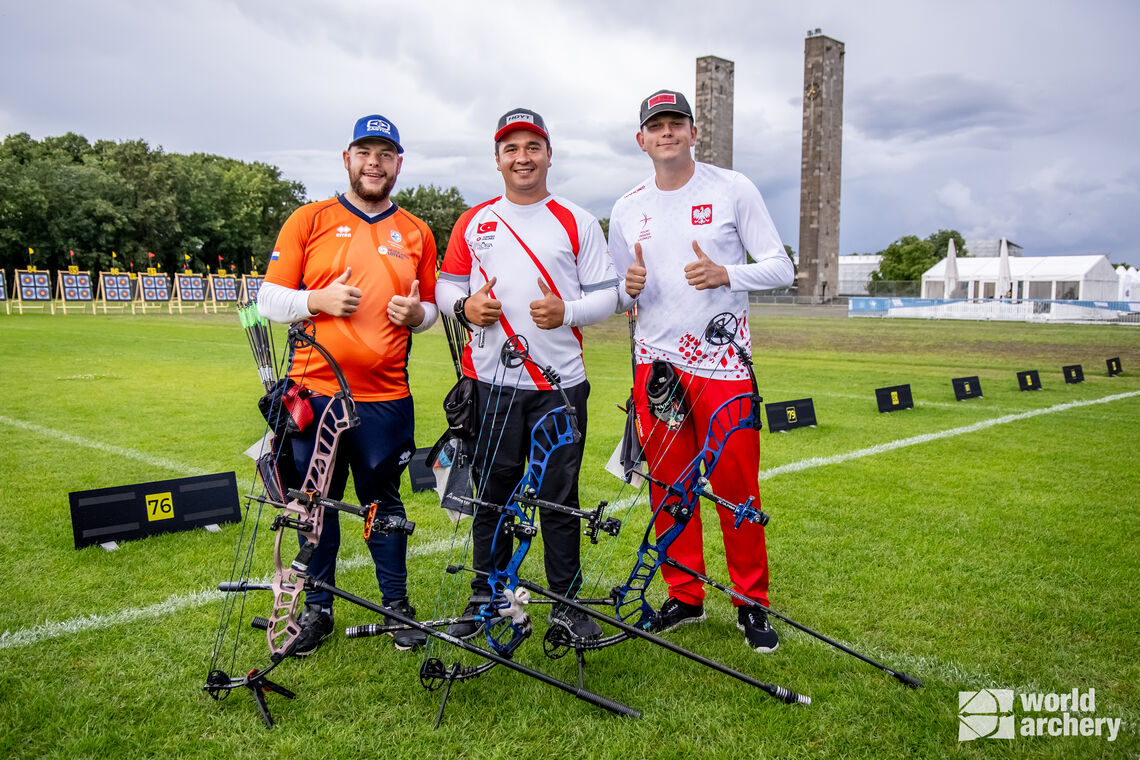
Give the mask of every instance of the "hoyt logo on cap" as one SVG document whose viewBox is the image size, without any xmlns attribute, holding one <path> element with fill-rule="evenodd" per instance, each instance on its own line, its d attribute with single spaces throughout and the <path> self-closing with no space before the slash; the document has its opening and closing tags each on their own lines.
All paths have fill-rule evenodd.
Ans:
<svg viewBox="0 0 1140 760">
<path fill-rule="evenodd" d="M 354 127 L 352 140 L 350 146 L 363 139 L 375 138 L 387 140 L 397 147 L 398 153 L 402 154 L 404 150 L 400 143 L 400 138 L 398 130 L 392 122 L 381 115 L 373 114 L 358 119 Z"/>
<path fill-rule="evenodd" d="M 667 90 L 659 90 L 648 97 L 641 103 L 640 112 L 640 124 L 644 125 L 647 120 L 660 113 L 674 113 L 693 118 L 691 109 L 684 95 L 679 92 Z"/>
<path fill-rule="evenodd" d="M 500 117 L 494 137 L 497 143 L 505 134 L 513 130 L 520 129 L 531 131 L 542 136 L 549 142 L 549 133 L 541 116 L 535 112 L 525 108 L 515 108 Z"/>
</svg>

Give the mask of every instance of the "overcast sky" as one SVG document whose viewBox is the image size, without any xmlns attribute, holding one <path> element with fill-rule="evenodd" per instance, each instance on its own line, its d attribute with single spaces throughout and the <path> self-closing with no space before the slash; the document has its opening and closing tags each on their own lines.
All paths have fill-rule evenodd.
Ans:
<svg viewBox="0 0 1140 760">
<path fill-rule="evenodd" d="M 639 101 L 654 90 L 672 87 L 693 96 L 696 57 L 713 54 L 735 62 L 735 167 L 759 185 L 784 241 L 797 250 L 804 37 L 815 27 L 846 45 L 840 253 L 876 252 L 901 236 L 954 227 L 968 237 L 1009 237 L 1031 255 L 1105 253 L 1112 262 L 1140 266 L 1140 45 L 1140 3 L 1133 0 L 1076 2 L 1028 0 L 731 2 L 727 0 L 688 2 L 433 2 L 157 0 L 42 1 L 0 5 L 0 134 L 26 132 L 37 138 L 73 131 L 92 139 L 141 139 L 172 153 L 204 152 L 275 164 L 318 200 L 346 187 L 341 155 L 356 117 L 378 111 L 397 124 L 407 151 L 399 185 L 457 186 L 471 205 L 502 192 L 490 141 L 498 115 L 519 105 L 542 113 L 553 135 L 552 189 L 605 218 L 615 198 L 651 173 L 650 163 L 634 142 Z"/>
</svg>

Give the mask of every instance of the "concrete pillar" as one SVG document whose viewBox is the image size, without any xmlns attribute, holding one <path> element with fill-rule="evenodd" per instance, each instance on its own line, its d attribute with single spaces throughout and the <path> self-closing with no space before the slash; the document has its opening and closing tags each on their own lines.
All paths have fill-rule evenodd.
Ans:
<svg viewBox="0 0 1140 760">
<path fill-rule="evenodd" d="M 844 43 L 822 35 L 818 29 L 809 33 L 805 43 L 803 118 L 801 166 L 801 197 L 798 280 L 798 294 L 816 303 L 827 301 L 838 295 L 838 270 L 842 135 Z"/>
<path fill-rule="evenodd" d="M 694 109 L 695 122 L 698 128 L 698 136 L 695 151 L 696 160 L 728 169 L 732 168 L 733 132 L 734 62 L 714 56 L 707 56 L 696 59 L 696 83 Z"/>
</svg>

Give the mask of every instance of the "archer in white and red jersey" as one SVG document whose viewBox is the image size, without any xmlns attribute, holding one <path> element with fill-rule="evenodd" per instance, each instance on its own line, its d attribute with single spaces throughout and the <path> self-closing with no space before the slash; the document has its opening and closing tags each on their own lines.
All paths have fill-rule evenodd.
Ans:
<svg viewBox="0 0 1140 760">
<path fill-rule="evenodd" d="M 552 154 L 547 128 L 538 113 L 516 108 L 501 117 L 495 136 L 495 161 L 504 181 L 505 194 L 469 210 L 456 222 L 439 276 L 436 295 L 444 311 L 451 311 L 471 333 L 461 361 L 465 375 L 476 379 L 477 415 L 481 428 L 472 467 L 481 499 L 494 504 L 506 504 L 527 466 L 532 428 L 550 411 L 563 405 L 563 398 L 529 361 L 508 375 L 501 364 L 501 348 L 508 337 L 525 336 L 533 362 L 558 372 L 561 387 L 575 409 L 581 441 L 557 448 L 546 462 L 539 497 L 550 502 L 578 507 L 577 482 L 587 425 L 586 404 L 589 388 L 582 359 L 582 337 L 579 327 L 607 319 L 617 304 L 617 278 L 598 220 L 576 205 L 548 192 L 546 180 Z M 557 593 L 574 596 L 580 584 L 579 518 L 540 507 L 547 585 Z M 493 539 L 500 517 L 489 510 L 477 510 L 472 524 L 475 569 L 504 568 L 512 555 L 511 537 Z M 556 609 L 550 619 L 580 637 L 598 636 L 602 631 L 593 620 L 574 609 Z M 468 613 L 475 611 L 490 592 L 485 579 L 475 576 Z M 448 629 L 452 635 L 470 637 L 479 631 L 478 623 L 460 623 Z"/>
<path fill-rule="evenodd" d="M 722 402 L 753 390 L 747 372 L 731 347 L 710 346 L 704 339 L 705 326 L 718 314 L 728 311 L 738 317 L 737 343 L 750 350 L 748 291 L 791 285 L 795 273 L 756 186 L 742 174 L 692 160 L 697 132 L 688 103 L 680 92 L 662 90 L 643 100 L 637 143 L 652 159 L 655 173 L 614 203 L 608 239 L 617 270 L 623 277 L 619 311 L 636 307 L 635 359 L 637 364 L 633 396 L 647 462 L 655 477 L 668 483 L 676 482 L 703 446 L 711 419 Z M 735 590 L 767 606 L 768 568 L 763 527 L 746 521 L 736 529 L 729 511 L 718 508 L 730 576 Z M 737 504 L 751 496 L 758 506 L 759 435 L 754 429 L 743 429 L 729 437 L 710 480 L 713 492 Z M 663 565 L 662 571 L 671 595 L 657 615 L 657 631 L 704 619 L 704 585 L 690 575 Z M 669 363 L 689 410 L 680 426 L 663 425 L 650 408 L 646 387 L 654 361 Z M 772 652 L 779 644 L 762 608 L 733 600 L 738 606 L 738 623 L 752 649 Z M 704 573 L 702 533 L 699 511 L 669 548 L 669 555 L 685 566 Z M 662 511 L 654 525 L 659 536 L 671 527 L 673 520 Z M 660 488 L 650 486 L 655 506 L 665 495 Z"/>
<path fill-rule="evenodd" d="M 548 195 L 532 204 L 513 203 L 507 194 L 465 211 L 454 227 L 438 279 L 463 292 L 457 293 L 450 288 L 441 289 L 440 303 L 449 306 L 448 293 L 460 298 L 477 292 L 492 280 L 496 281 L 487 294 L 501 303 L 501 311 L 496 322 L 479 328 L 483 334 L 467 345 L 462 358 L 465 375 L 490 383 L 500 367 L 500 350 L 507 337 L 525 335 L 533 358 L 540 366 L 552 366 L 567 388 L 587 379 L 582 359 L 582 336 L 578 326 L 600 321 L 611 314 L 617 279 L 598 220 L 583 209 L 560 196 Z M 531 303 L 546 297 L 543 287 L 565 304 L 562 324 L 552 329 L 539 329 L 531 316 Z M 547 390 L 552 386 L 528 363 L 529 372 L 519 387 Z"/>
</svg>

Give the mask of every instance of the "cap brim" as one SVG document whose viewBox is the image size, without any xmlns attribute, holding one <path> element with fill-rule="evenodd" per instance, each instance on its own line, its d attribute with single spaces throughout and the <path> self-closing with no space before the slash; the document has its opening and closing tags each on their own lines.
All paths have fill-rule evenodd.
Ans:
<svg viewBox="0 0 1140 760">
<path fill-rule="evenodd" d="M 494 139 L 497 143 L 505 135 L 513 131 L 520 130 L 530 131 L 541 136 L 549 142 L 549 136 L 547 132 L 536 125 L 523 121 L 519 121 L 507 125 L 498 130 L 494 135 Z"/>
<path fill-rule="evenodd" d="M 674 113 L 691 119 L 693 118 L 691 114 L 681 110 L 666 108 L 659 108 L 658 110 L 649 112 L 641 122 L 640 126 L 644 126 L 647 121 L 656 116 L 666 113 Z"/>
<path fill-rule="evenodd" d="M 403 154 L 404 150 L 400 144 L 388 138 L 375 135 L 367 135 L 351 142 L 348 147 L 350 148 L 358 143 L 368 140 L 377 140 L 389 143 L 394 146 L 399 154 Z"/>
</svg>

